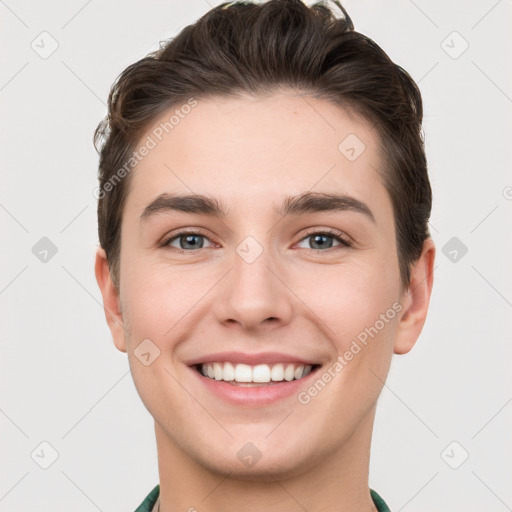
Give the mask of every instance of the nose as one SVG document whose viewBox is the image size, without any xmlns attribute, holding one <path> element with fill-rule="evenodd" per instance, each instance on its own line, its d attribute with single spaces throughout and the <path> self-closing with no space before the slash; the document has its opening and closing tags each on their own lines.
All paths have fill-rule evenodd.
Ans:
<svg viewBox="0 0 512 512">
<path fill-rule="evenodd" d="M 268 248 L 259 247 L 249 241 L 247 245 L 241 244 L 237 248 L 232 261 L 232 268 L 223 280 L 221 290 L 214 303 L 214 312 L 218 321 L 226 325 L 235 324 L 244 330 L 253 331 L 277 328 L 290 322 L 293 312 L 293 294 L 286 284 L 286 275 L 282 265 L 272 257 Z"/>
</svg>

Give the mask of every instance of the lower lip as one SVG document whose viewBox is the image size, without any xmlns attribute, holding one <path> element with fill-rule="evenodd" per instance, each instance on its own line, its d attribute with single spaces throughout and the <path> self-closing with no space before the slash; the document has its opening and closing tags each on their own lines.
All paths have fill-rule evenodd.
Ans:
<svg viewBox="0 0 512 512">
<path fill-rule="evenodd" d="M 249 387 L 233 385 L 225 381 L 212 379 L 204 376 L 197 371 L 194 367 L 190 367 L 192 371 L 209 390 L 215 395 L 231 403 L 238 405 L 248 405 L 253 406 L 266 405 L 291 396 L 296 395 L 307 385 L 313 376 L 316 376 L 319 367 L 316 368 L 305 377 L 298 380 L 286 381 L 266 386 L 259 386 Z"/>
</svg>

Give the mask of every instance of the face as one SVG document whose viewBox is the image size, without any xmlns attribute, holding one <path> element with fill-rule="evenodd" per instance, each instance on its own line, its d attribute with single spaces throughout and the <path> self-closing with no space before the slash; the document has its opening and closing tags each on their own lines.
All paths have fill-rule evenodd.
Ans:
<svg viewBox="0 0 512 512">
<path fill-rule="evenodd" d="M 368 448 L 375 405 L 387 373 L 393 351 L 406 352 L 418 337 L 424 318 L 422 307 L 413 310 L 413 296 L 400 282 L 392 204 L 378 173 L 383 169 L 377 132 L 365 121 L 328 102 L 286 91 L 263 97 L 235 97 L 201 100 L 159 141 L 153 130 L 173 114 L 168 111 L 141 140 L 143 144 L 150 135 L 157 143 L 134 169 L 122 220 L 118 319 L 110 323 L 116 347 L 127 352 L 135 385 L 145 405 L 155 420 L 158 441 L 203 467 L 216 472 L 256 478 L 270 472 L 293 475 L 343 453 L 358 440 Z M 102 289 L 106 303 L 115 291 L 103 281 Z"/>
</svg>

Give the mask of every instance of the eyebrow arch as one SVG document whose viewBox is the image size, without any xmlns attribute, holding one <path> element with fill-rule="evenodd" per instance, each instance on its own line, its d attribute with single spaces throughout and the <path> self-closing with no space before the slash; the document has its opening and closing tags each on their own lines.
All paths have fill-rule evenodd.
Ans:
<svg viewBox="0 0 512 512">
<path fill-rule="evenodd" d="M 273 209 L 275 213 L 282 216 L 331 211 L 351 211 L 363 214 L 375 223 L 375 218 L 369 207 L 363 202 L 348 195 L 327 193 L 308 192 L 301 194 L 287 197 L 280 208 L 274 205 Z M 156 214 L 172 211 L 178 211 L 191 214 L 197 214 L 220 218 L 221 219 L 227 216 L 227 208 L 217 199 L 202 195 L 180 195 L 162 194 L 146 206 L 140 218 L 141 222 Z"/>
<path fill-rule="evenodd" d="M 376 221 L 374 215 L 368 206 L 363 202 L 351 196 L 345 194 L 331 193 L 306 192 L 302 194 L 287 197 L 280 209 L 274 207 L 274 211 L 281 216 L 330 211 L 351 211 L 363 214 L 369 218 L 374 224 Z"/>
<path fill-rule="evenodd" d="M 217 200 L 203 195 L 180 195 L 162 194 L 145 207 L 140 217 L 140 222 L 156 214 L 172 211 L 178 211 L 191 214 L 198 214 L 221 218 L 224 218 L 227 214 L 227 210 L 224 205 Z"/>
</svg>

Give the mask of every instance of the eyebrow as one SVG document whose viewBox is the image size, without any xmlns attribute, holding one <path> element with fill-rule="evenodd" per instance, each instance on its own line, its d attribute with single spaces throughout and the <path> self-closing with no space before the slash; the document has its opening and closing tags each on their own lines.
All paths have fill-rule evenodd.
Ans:
<svg viewBox="0 0 512 512">
<path fill-rule="evenodd" d="M 327 193 L 307 192 L 297 195 L 287 197 L 281 207 L 272 206 L 275 213 L 282 216 L 331 211 L 350 211 L 362 214 L 375 223 L 375 218 L 369 207 L 363 202 L 349 195 Z M 141 222 L 157 214 L 175 211 L 191 214 L 197 214 L 224 219 L 229 211 L 223 203 L 214 198 L 203 195 L 183 195 L 161 194 L 145 207 L 140 217 Z"/>
</svg>

